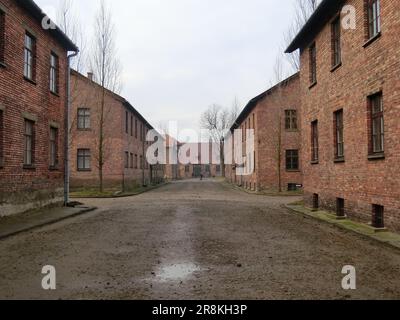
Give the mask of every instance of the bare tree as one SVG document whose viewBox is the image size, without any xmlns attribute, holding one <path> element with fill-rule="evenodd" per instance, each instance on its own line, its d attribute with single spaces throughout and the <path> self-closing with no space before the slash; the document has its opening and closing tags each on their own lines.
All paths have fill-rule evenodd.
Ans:
<svg viewBox="0 0 400 320">
<path fill-rule="evenodd" d="M 81 23 L 75 8 L 75 4 L 74 0 L 60 0 L 60 2 L 57 13 L 57 23 L 62 31 L 78 46 L 79 52 L 77 56 L 73 61 L 71 67 L 77 71 L 82 72 L 86 68 L 87 62 L 87 37 Z"/>
<path fill-rule="evenodd" d="M 200 122 L 202 128 L 208 130 L 210 138 L 214 143 L 218 145 L 219 152 L 220 156 L 221 166 L 221 172 L 225 178 L 225 159 L 224 150 L 225 136 L 236 120 L 238 115 L 239 109 L 239 103 L 236 97 L 231 108 L 225 108 L 219 105 L 215 104 L 212 105 L 202 114 Z"/>
<path fill-rule="evenodd" d="M 107 139 L 106 134 L 107 116 L 111 113 L 105 109 L 111 107 L 106 105 L 105 97 L 107 89 L 116 92 L 120 92 L 121 88 L 120 75 L 120 66 L 119 61 L 116 57 L 115 40 L 115 31 L 110 10 L 106 5 L 105 0 L 102 0 L 95 20 L 95 31 L 93 53 L 91 57 L 91 66 L 96 80 L 102 88 L 98 115 L 98 129 L 96 142 L 97 148 L 97 155 L 95 156 L 99 172 L 99 184 L 100 192 L 103 192 L 103 170 L 107 157 Z"/>
<path fill-rule="evenodd" d="M 60 0 L 57 13 L 57 23 L 60 28 L 79 48 L 79 53 L 71 62 L 71 68 L 81 73 L 86 69 L 87 63 L 87 37 L 81 23 L 76 9 L 74 0 Z M 75 107 L 78 101 L 83 105 L 87 105 L 89 98 L 88 94 L 81 91 L 77 81 L 71 81 L 71 105 Z M 69 143 L 71 147 L 76 135 L 76 130 L 72 130 L 77 126 L 77 112 L 70 112 Z"/>
<path fill-rule="evenodd" d="M 288 29 L 284 35 L 284 45 L 285 49 L 291 42 L 306 23 L 312 14 L 317 8 L 321 0 L 296 0 L 294 7 L 295 14 L 294 16 L 292 25 Z M 292 53 L 286 55 L 287 60 L 292 69 L 293 72 L 298 72 L 300 69 L 300 55 L 298 50 Z"/>
</svg>

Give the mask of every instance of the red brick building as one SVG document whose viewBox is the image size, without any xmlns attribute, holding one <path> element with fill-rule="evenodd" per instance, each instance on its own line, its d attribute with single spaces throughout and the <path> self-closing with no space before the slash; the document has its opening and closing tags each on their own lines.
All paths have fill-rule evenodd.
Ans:
<svg viewBox="0 0 400 320">
<path fill-rule="evenodd" d="M 400 44 L 398 40 L 400 29 L 400 2 L 396 0 L 368 0 L 329 1 L 324 0 L 316 11 L 288 48 L 288 53 L 300 48 L 301 55 L 302 137 L 302 160 L 304 172 L 305 199 L 308 206 L 336 211 L 339 216 L 345 215 L 380 228 L 386 226 L 400 232 L 400 76 Z M 341 13 L 343 5 L 350 5 L 355 11 L 355 28 L 347 28 L 351 10 Z"/>
<path fill-rule="evenodd" d="M 177 141 L 173 138 L 167 135 L 166 140 L 166 152 L 167 156 L 166 175 L 166 179 L 172 180 L 198 178 L 202 175 L 203 177 L 210 178 L 218 177 L 222 176 L 221 165 L 214 163 L 212 155 L 212 143 L 191 143 L 183 144 Z M 190 149 L 194 154 L 190 155 L 190 151 L 186 152 L 188 157 L 194 156 L 194 158 L 187 164 L 180 163 L 179 158 L 179 154 L 184 146 L 186 150 Z M 170 162 L 170 155 L 171 153 L 175 154 L 177 161 L 176 165 Z M 208 157 L 202 159 L 202 155 L 208 147 L 209 152 Z"/>
<path fill-rule="evenodd" d="M 66 91 L 67 57 L 68 51 L 77 51 L 76 46 L 58 29 L 44 29 L 41 24 L 45 16 L 37 5 L 32 1 L 0 0 L 0 216 L 9 215 L 52 203 L 62 201 L 64 176 L 64 135 L 67 95 Z"/>
<path fill-rule="evenodd" d="M 300 109 L 300 79 L 299 74 L 295 74 L 251 100 L 239 116 L 231 130 L 241 129 L 243 134 L 239 138 L 242 145 L 242 155 L 247 158 L 243 166 L 253 165 L 254 171 L 248 175 L 238 175 L 238 164 L 234 159 L 234 153 L 232 153 L 232 165 L 226 165 L 226 178 L 231 182 L 250 190 L 257 191 L 265 190 L 274 191 L 295 189 L 302 184 L 302 164 L 300 160 L 300 138 L 301 134 Z M 254 130 L 254 151 L 246 150 L 247 130 Z M 232 147 L 234 149 L 233 141 L 230 141 Z"/>
<path fill-rule="evenodd" d="M 122 97 L 106 89 L 103 130 L 104 134 L 103 153 L 104 160 L 103 175 L 104 187 L 109 188 L 114 188 L 126 190 L 139 186 L 161 181 L 164 176 L 164 166 L 150 166 L 145 156 L 150 143 L 146 141 L 148 131 L 154 129 L 147 120 L 127 101 Z M 95 82 L 92 75 L 84 76 L 73 70 L 71 74 L 72 107 L 71 114 L 70 147 L 71 189 L 86 187 L 99 187 L 100 131 L 100 118 L 102 87 Z"/>
</svg>

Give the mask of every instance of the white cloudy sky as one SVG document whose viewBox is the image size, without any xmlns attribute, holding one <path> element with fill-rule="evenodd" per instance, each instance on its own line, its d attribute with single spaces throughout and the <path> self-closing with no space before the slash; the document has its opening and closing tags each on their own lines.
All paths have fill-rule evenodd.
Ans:
<svg viewBox="0 0 400 320">
<path fill-rule="evenodd" d="M 276 57 L 282 45 L 282 35 L 289 25 L 293 12 L 293 4 L 295 0 L 109 0 L 117 33 L 118 54 L 122 62 L 124 87 L 122 94 L 156 127 L 162 122 L 176 119 L 181 127 L 198 129 L 200 113 L 213 103 L 230 106 L 236 96 L 244 107 L 248 100 L 267 89 L 271 82 Z M 93 20 L 100 0 L 75 0 L 75 6 L 89 38 L 93 33 Z M 35 0 L 51 16 L 58 6 L 59 0 Z"/>
</svg>

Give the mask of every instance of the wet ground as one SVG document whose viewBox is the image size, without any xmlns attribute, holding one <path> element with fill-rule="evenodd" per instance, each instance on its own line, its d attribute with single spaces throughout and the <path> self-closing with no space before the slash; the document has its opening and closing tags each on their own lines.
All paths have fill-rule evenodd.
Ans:
<svg viewBox="0 0 400 320">
<path fill-rule="evenodd" d="M 292 213 L 281 207 L 286 203 L 296 201 L 294 197 L 269 197 L 252 195 L 232 189 L 218 181 L 197 181 L 191 180 L 175 183 L 135 197 L 118 199 L 102 199 L 90 200 L 85 203 L 101 208 L 95 212 L 0 241 L 0 298 L 93 299 L 355 299 L 365 298 L 378 299 L 400 298 L 400 252 L 327 225 Z M 49 292 L 41 288 L 41 270 L 44 265 L 53 265 L 57 272 L 57 290 Z M 341 272 L 344 265 L 353 265 L 357 271 L 357 291 L 343 291 L 341 284 L 343 276 Z"/>
</svg>

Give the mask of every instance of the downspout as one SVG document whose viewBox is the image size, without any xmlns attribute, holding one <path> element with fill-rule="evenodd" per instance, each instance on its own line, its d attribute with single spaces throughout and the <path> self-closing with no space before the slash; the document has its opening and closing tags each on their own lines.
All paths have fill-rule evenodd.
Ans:
<svg viewBox="0 0 400 320">
<path fill-rule="evenodd" d="M 66 92 L 67 96 L 67 101 L 65 121 L 65 131 L 64 154 L 64 206 L 68 206 L 69 200 L 70 173 L 69 166 L 69 139 L 70 121 L 71 99 L 71 83 L 70 85 L 71 77 L 71 65 L 70 60 L 78 55 L 79 51 L 76 51 L 72 54 L 67 56 L 67 88 Z"/>
<path fill-rule="evenodd" d="M 144 187 L 146 185 L 145 180 L 145 162 L 146 164 L 145 156 L 146 158 L 145 151 L 145 138 L 146 140 L 145 133 L 145 124 L 143 124 L 142 129 L 142 155 L 143 153 L 142 160 L 142 186 Z"/>
</svg>

